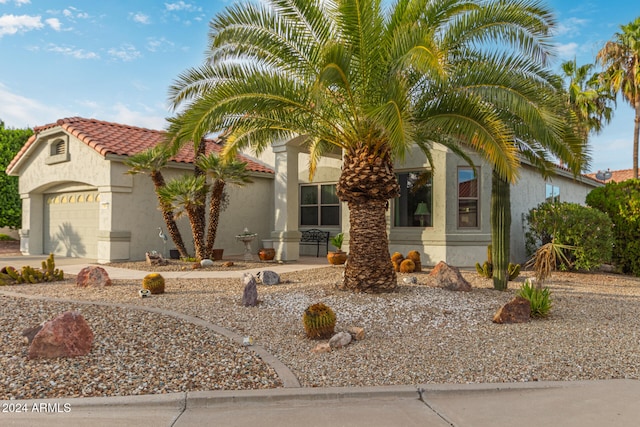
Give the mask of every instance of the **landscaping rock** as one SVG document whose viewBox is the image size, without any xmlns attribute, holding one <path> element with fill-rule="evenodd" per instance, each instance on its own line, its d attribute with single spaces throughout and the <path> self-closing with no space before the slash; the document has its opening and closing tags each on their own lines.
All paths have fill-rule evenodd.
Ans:
<svg viewBox="0 0 640 427">
<path fill-rule="evenodd" d="M 494 316 L 493 322 L 501 324 L 506 323 L 524 323 L 529 322 L 531 309 L 529 300 L 519 296 L 517 296 L 498 310 Z"/>
<path fill-rule="evenodd" d="M 97 266 L 88 266 L 81 269 L 76 278 L 76 282 L 77 286 L 82 287 L 100 287 L 109 286 L 112 284 L 108 274 L 104 268 Z"/>
<path fill-rule="evenodd" d="M 205 268 L 209 267 L 213 267 L 214 266 L 214 262 L 212 260 L 208 259 L 204 259 L 200 261 L 200 263 L 201 267 Z"/>
<path fill-rule="evenodd" d="M 162 266 L 170 264 L 169 263 L 169 261 L 165 259 L 164 258 L 161 254 L 153 252 L 146 252 L 145 255 L 146 260 L 147 264 L 152 265 L 158 265 Z"/>
<path fill-rule="evenodd" d="M 24 329 L 21 335 L 24 337 L 25 343 L 26 344 L 31 344 L 32 341 L 36 334 L 42 329 L 45 322 L 42 323 L 36 326 Z"/>
<path fill-rule="evenodd" d="M 472 290 L 471 284 L 464 278 L 456 267 L 450 266 L 443 261 L 442 261 L 437 264 L 429 275 L 431 277 L 435 278 L 437 285 L 443 288 L 454 291 L 463 291 L 467 292 Z"/>
<path fill-rule="evenodd" d="M 410 277 L 405 277 L 403 278 L 403 282 L 406 284 L 417 284 L 418 282 L 417 277 L 413 276 L 408 276 Z"/>
<path fill-rule="evenodd" d="M 88 354 L 91 348 L 93 339 L 93 333 L 86 321 L 80 313 L 68 311 L 56 317 L 50 321 L 44 323 L 41 330 L 34 337 L 28 351 L 28 359 L 67 357 L 82 356 Z"/>
<path fill-rule="evenodd" d="M 363 340 L 365 337 L 365 330 L 361 327 L 352 326 L 348 328 L 347 327 L 347 332 L 351 335 L 352 339 L 359 341 Z"/>
<path fill-rule="evenodd" d="M 242 302 L 245 307 L 256 306 L 258 302 L 257 283 L 255 277 L 251 274 L 245 273 L 242 279 L 244 286 L 244 290 L 243 295 Z"/>
<path fill-rule="evenodd" d="M 280 277 L 276 272 L 268 270 L 265 270 L 258 273 L 258 278 L 259 276 L 261 280 L 264 285 L 276 285 L 280 283 Z"/>
<path fill-rule="evenodd" d="M 234 262 L 232 261 L 227 261 L 222 264 L 225 267 L 230 267 L 234 266 Z"/>
<path fill-rule="evenodd" d="M 336 334 L 329 340 L 329 346 L 332 348 L 341 348 L 351 343 L 352 339 L 352 337 L 350 333 L 346 332 L 340 332 Z"/>
<path fill-rule="evenodd" d="M 313 353 L 324 353 L 331 352 L 332 350 L 331 345 L 330 347 L 329 343 L 320 343 L 313 349 L 312 350 Z"/>
</svg>

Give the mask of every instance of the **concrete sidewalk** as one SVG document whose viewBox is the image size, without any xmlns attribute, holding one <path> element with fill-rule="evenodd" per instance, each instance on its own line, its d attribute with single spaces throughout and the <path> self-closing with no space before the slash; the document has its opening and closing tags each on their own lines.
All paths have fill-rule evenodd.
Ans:
<svg viewBox="0 0 640 427">
<path fill-rule="evenodd" d="M 549 382 L 502 384 L 440 385 L 336 388 L 287 388 L 268 390 L 193 392 L 161 395 L 90 398 L 49 399 L 22 401 L 0 401 L 0 426 L 154 426 L 188 427 L 195 426 L 356 426 L 379 427 L 385 426 L 526 427 L 554 426 L 573 427 L 631 426 L 640 425 L 640 380 L 610 380 L 604 381 Z M 312 258 L 289 264 L 268 264 L 252 272 L 268 269 L 279 273 L 326 266 L 322 259 Z M 222 271 L 196 270 L 162 274 L 168 277 L 196 278 L 209 277 L 240 277 L 244 271 Z M 72 275 L 94 261 L 71 258 L 57 258 L 55 263 Z M 7 265 L 20 266 L 27 265 L 38 266 L 45 256 L 37 257 L 0 257 L 0 267 Z M 147 272 L 122 269 L 106 265 L 112 279 L 141 279 Z"/>
<path fill-rule="evenodd" d="M 624 427 L 638 425 L 640 416 L 640 382 L 633 380 L 610 380 L 604 381 L 532 383 L 522 384 L 426 385 L 420 385 L 422 400 L 416 387 L 402 386 L 355 388 L 253 390 L 247 391 L 195 392 L 164 395 L 100 398 L 89 398 L 2 402 L 0 425 L 7 426 L 147 426 L 193 427 L 198 426 L 267 426 L 280 427 L 309 426 L 347 426 L 386 427 L 390 426 L 521 427 L 557 426 L 570 427 Z M 12 412 L 18 406 L 27 411 L 20 413 Z"/>
</svg>

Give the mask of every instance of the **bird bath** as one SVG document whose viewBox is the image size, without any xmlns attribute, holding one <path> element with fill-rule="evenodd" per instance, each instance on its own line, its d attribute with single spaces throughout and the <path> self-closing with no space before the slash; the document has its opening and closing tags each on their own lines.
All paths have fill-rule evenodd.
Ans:
<svg viewBox="0 0 640 427">
<path fill-rule="evenodd" d="M 242 234 L 235 236 L 237 240 L 243 242 L 245 246 L 244 253 L 244 261 L 253 261 L 253 258 L 251 246 L 251 242 L 257 237 L 257 233 L 253 233 L 249 232 L 248 228 L 245 228 Z"/>
</svg>

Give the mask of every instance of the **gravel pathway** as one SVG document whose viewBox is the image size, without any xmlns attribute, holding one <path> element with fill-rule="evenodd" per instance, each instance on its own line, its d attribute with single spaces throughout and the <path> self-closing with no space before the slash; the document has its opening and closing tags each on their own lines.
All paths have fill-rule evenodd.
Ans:
<svg viewBox="0 0 640 427">
<path fill-rule="evenodd" d="M 14 292 L 76 300 L 134 304 L 143 307 L 157 307 L 201 318 L 243 336 L 249 335 L 294 372 L 303 387 L 398 385 L 402 384 L 508 382 L 626 378 L 640 379 L 640 279 L 604 274 L 555 273 L 549 283 L 554 303 L 550 318 L 517 325 L 498 325 L 490 322 L 496 310 L 512 298 L 525 277 L 521 277 L 504 293 L 490 289 L 491 283 L 473 273 L 464 273 L 475 289 L 469 293 L 458 293 L 436 288 L 426 273 L 417 274 L 419 285 L 405 285 L 399 275 L 400 291 L 390 295 L 359 295 L 336 291 L 342 268 L 326 268 L 283 274 L 284 284 L 258 288 L 260 304 L 252 309 L 241 306 L 242 286 L 239 279 L 168 279 L 165 294 L 145 299 L 137 298 L 137 281 L 115 281 L 112 287 L 101 289 L 76 288 L 73 280 L 51 284 L 17 285 L 0 288 Z M 205 328 L 175 318 L 136 310 L 47 302 L 0 296 L 0 329 L 2 333 L 0 385 L 0 399 L 146 394 L 178 391 L 282 387 L 282 380 L 254 352 Z M 69 309 L 79 309 L 95 332 L 94 350 L 86 357 L 28 362 L 20 331 Z M 310 351 L 318 343 L 305 338 L 300 319 L 305 308 L 316 301 L 328 304 L 337 313 L 337 332 L 351 326 L 365 327 L 366 339 L 330 353 L 316 354 Z"/>
</svg>

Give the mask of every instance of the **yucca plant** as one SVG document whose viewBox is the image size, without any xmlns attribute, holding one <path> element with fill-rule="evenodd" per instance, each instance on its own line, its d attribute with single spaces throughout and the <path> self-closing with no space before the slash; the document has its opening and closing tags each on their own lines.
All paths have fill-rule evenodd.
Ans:
<svg viewBox="0 0 640 427">
<path fill-rule="evenodd" d="M 538 284 L 534 285 L 532 284 L 530 279 L 526 279 L 519 292 L 518 295 L 526 299 L 530 302 L 531 312 L 531 317 L 547 317 L 551 308 L 552 308 L 551 293 L 548 288 L 541 288 Z"/>
<path fill-rule="evenodd" d="M 558 264 L 563 263 L 568 266 L 572 265 L 564 251 L 576 249 L 574 246 L 556 243 L 555 238 L 550 242 L 539 247 L 533 256 L 524 266 L 528 268 L 533 267 L 536 278 L 536 285 L 539 289 L 545 280 L 549 277 L 556 268 Z"/>
</svg>

